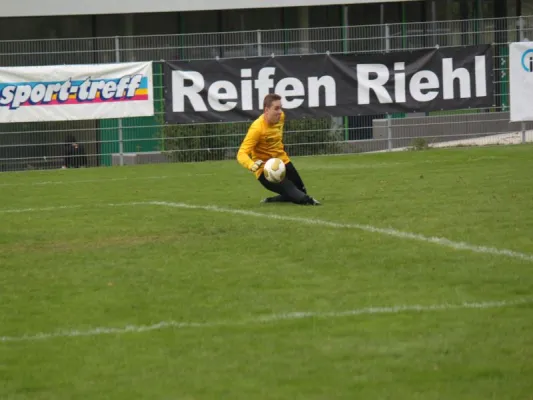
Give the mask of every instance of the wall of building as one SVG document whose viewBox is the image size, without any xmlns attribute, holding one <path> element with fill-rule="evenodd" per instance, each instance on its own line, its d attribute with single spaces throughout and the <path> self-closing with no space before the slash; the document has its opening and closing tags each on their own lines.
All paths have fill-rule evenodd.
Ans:
<svg viewBox="0 0 533 400">
<path fill-rule="evenodd" d="M 0 17 L 0 40 L 15 40 L 57 38 L 72 38 L 87 37 L 171 34 L 178 33 L 229 32 L 238 30 L 277 29 L 307 27 L 341 26 L 343 22 L 342 6 L 338 5 L 324 6 L 226 10 L 222 11 L 205 11 L 96 15 L 29 17 Z M 412 1 L 404 2 L 392 1 L 394 2 L 367 4 L 351 4 L 347 6 L 347 21 L 350 25 L 399 22 L 405 21 L 422 21 L 426 18 L 423 11 L 425 1 Z"/>
<path fill-rule="evenodd" d="M 84 15 L 122 14 L 126 12 L 135 13 L 174 12 L 218 10 L 229 10 L 263 8 L 277 8 L 348 4 L 381 3 L 400 1 L 408 2 L 417 0 L 271 0 L 267 2 L 263 0 L 198 0 L 194 1 L 182 0 L 159 0 L 155 1 L 137 0 L 118 1 L 100 0 L 79 1 L 65 0 L 17 0 L 15 1 L 3 1 L 2 6 L 2 15 L 7 17 L 30 16 Z"/>
<path fill-rule="evenodd" d="M 434 20 L 457 20 L 467 18 L 489 18 L 503 16 L 502 12 L 508 16 L 533 14 L 533 0 L 422 0 L 375 2 L 371 3 L 367 0 L 365 4 L 348 4 L 345 9 L 340 5 L 236 9 L 219 11 L 210 10 L 206 11 L 112 14 L 17 17 L 0 17 L 0 40 L 25 40 L 30 39 L 94 37 L 213 32 L 230 32 L 239 30 L 276 29 L 311 27 L 339 26 L 345 23 L 352 25 L 362 25 L 386 23 L 415 22 Z M 17 5 L 21 0 L 8 3 Z M 4 8 L 1 15 L 7 15 Z M 521 9 L 517 10 L 517 3 Z"/>
</svg>

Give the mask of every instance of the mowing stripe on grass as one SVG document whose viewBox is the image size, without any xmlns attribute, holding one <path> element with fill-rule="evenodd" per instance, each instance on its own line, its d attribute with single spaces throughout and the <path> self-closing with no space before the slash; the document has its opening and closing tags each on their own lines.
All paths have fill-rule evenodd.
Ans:
<svg viewBox="0 0 533 400">
<path fill-rule="evenodd" d="M 73 184 L 96 183 L 101 183 L 123 181 L 151 180 L 160 180 L 179 177 L 180 178 L 184 176 L 188 177 L 192 177 L 211 176 L 215 173 L 187 173 L 185 174 L 179 174 L 175 176 L 156 176 L 140 177 L 134 176 L 130 177 L 114 178 L 89 179 L 83 180 L 73 180 L 51 181 L 29 182 L 4 183 L 0 183 L 0 187 L 21 186 L 34 186 L 57 185 Z"/>
<path fill-rule="evenodd" d="M 353 223 L 341 223 L 309 218 L 285 216 L 252 211 L 226 208 L 215 206 L 205 206 L 180 203 L 154 201 L 147 204 L 179 208 L 192 209 L 199 209 L 209 211 L 234 214 L 285 221 L 336 228 L 354 229 L 391 236 L 399 238 L 431 243 L 457 250 L 465 250 L 485 254 L 491 254 L 501 256 L 505 256 L 529 261 L 533 261 L 533 255 L 514 251 L 506 249 L 501 249 L 490 247 L 473 245 L 468 243 L 452 241 L 446 238 L 438 237 L 428 237 L 418 234 L 396 230 L 389 228 L 380 228 L 372 226 Z"/>
<path fill-rule="evenodd" d="M 95 183 L 100 183 L 121 181 L 142 180 L 153 180 L 164 179 L 169 178 L 166 176 L 151 176 L 147 177 L 132 177 L 110 178 L 95 179 L 77 180 L 51 181 L 28 182 L 6 183 L 0 183 L 0 187 L 13 186 L 38 186 L 51 185 L 72 184 Z"/>
<path fill-rule="evenodd" d="M 63 330 L 54 332 L 30 334 L 19 336 L 0 336 L 0 342 L 12 342 L 35 341 L 59 338 L 66 338 L 105 335 L 120 335 L 130 333 L 140 333 L 165 329 L 208 328 L 225 326 L 229 327 L 236 326 L 246 326 L 314 318 L 321 319 L 382 314 L 397 314 L 411 312 L 424 312 L 447 311 L 463 309 L 490 309 L 529 304 L 533 303 L 533 298 L 527 298 L 518 300 L 502 301 L 491 301 L 475 303 L 425 305 L 404 305 L 384 307 L 370 307 L 337 312 L 295 312 L 266 315 L 247 319 L 232 321 L 204 322 L 192 322 L 164 321 L 150 325 L 128 325 L 120 328 L 106 327 L 100 327 L 87 330 Z"/>
</svg>

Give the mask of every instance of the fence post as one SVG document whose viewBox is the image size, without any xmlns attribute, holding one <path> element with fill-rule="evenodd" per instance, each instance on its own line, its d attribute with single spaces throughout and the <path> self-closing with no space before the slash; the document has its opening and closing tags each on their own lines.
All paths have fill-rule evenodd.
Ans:
<svg viewBox="0 0 533 400">
<path fill-rule="evenodd" d="M 124 166 L 124 157 L 123 136 L 123 132 L 122 119 L 118 118 L 118 132 L 119 148 L 120 166 Z M 115 52 L 116 60 L 115 60 L 118 64 L 120 61 L 120 47 L 119 38 L 117 35 L 115 38 Z"/>
<path fill-rule="evenodd" d="M 390 52 L 391 46 L 391 39 L 390 30 L 390 26 L 391 25 L 387 24 L 385 26 L 385 50 L 386 52 Z"/>
<path fill-rule="evenodd" d="M 390 114 L 387 114 L 387 149 L 388 151 L 392 151 L 393 147 L 392 132 L 392 118 Z"/>
<path fill-rule="evenodd" d="M 431 12 L 432 28 L 431 37 L 432 39 L 430 43 L 430 46 L 434 46 L 439 43 L 438 42 L 437 30 L 438 26 L 436 20 L 437 22 L 437 16 L 436 1 L 432 0 L 431 5 Z"/>
<path fill-rule="evenodd" d="M 349 46 L 348 45 L 348 39 L 349 31 L 348 24 L 349 26 L 348 11 L 348 6 L 344 5 L 342 7 L 342 23 L 343 27 L 342 31 L 343 41 L 343 53 L 348 53 Z M 349 140 L 349 120 L 347 116 L 343 116 L 344 134 L 344 140 L 347 141 Z"/>
<path fill-rule="evenodd" d="M 519 39 L 521 42 L 525 40 L 524 27 L 524 20 L 522 16 L 520 16 L 518 20 L 519 26 Z M 522 144 L 526 144 L 526 124 L 523 120 L 521 123 L 521 138 Z"/>
<path fill-rule="evenodd" d="M 257 38 L 257 44 L 258 56 L 261 57 L 262 55 L 262 37 L 261 30 L 257 30 L 257 34 L 256 32 Z"/>
<path fill-rule="evenodd" d="M 387 121 L 387 151 L 391 151 L 393 147 L 392 138 L 392 117 L 390 113 L 386 113 Z M 391 47 L 390 38 L 390 27 L 387 23 L 385 26 L 385 50 L 387 53 L 390 52 Z"/>
</svg>

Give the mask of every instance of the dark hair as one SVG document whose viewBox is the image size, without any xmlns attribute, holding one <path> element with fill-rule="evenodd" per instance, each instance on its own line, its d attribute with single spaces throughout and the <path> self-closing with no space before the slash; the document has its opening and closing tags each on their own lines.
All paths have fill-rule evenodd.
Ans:
<svg viewBox="0 0 533 400">
<path fill-rule="evenodd" d="M 273 93 L 271 93 L 264 97 L 263 108 L 269 108 L 271 107 L 273 102 L 279 100 L 281 100 L 281 96 L 277 94 Z"/>
</svg>

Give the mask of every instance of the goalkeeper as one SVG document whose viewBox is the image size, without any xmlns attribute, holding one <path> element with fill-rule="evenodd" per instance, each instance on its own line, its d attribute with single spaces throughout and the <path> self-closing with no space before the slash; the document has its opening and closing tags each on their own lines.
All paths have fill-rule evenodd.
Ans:
<svg viewBox="0 0 533 400">
<path fill-rule="evenodd" d="M 302 180 L 284 149 L 282 140 L 285 117 L 281 107 L 281 97 L 276 94 L 269 94 L 265 97 L 263 105 L 264 113 L 252 123 L 239 149 L 237 156 L 238 162 L 253 173 L 259 181 L 267 190 L 277 193 L 277 196 L 268 197 L 261 201 L 264 203 L 287 202 L 304 205 L 321 205 L 318 201 L 308 195 Z M 264 163 L 271 158 L 280 158 L 286 166 L 286 175 L 284 180 L 279 183 L 268 182 L 263 173 Z"/>
</svg>

